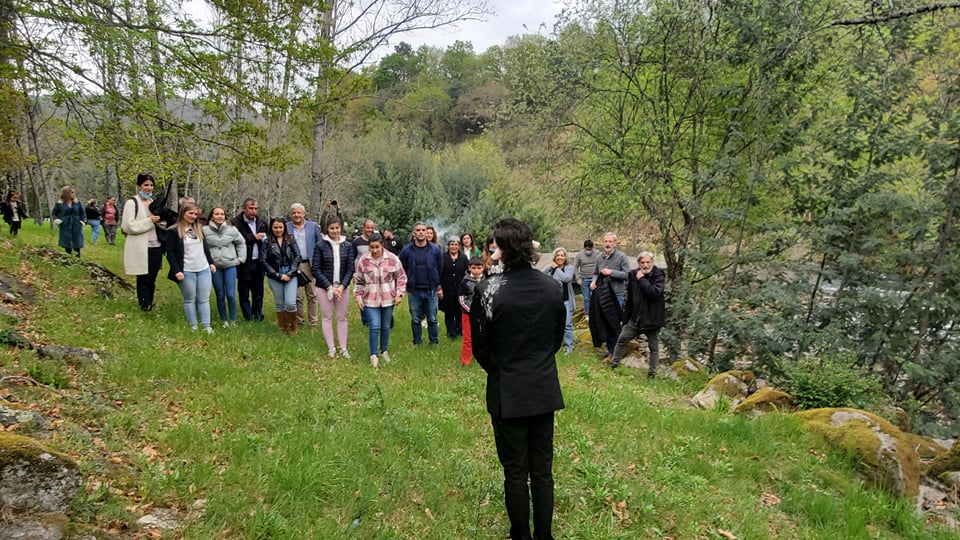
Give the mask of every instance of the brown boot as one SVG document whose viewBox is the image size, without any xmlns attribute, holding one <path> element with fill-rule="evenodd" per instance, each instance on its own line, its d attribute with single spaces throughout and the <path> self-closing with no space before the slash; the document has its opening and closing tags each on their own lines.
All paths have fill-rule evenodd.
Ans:
<svg viewBox="0 0 960 540">
<path fill-rule="evenodd" d="M 286 333 L 287 320 L 286 316 L 286 312 L 278 311 L 276 313 L 277 323 L 282 332 Z"/>
<path fill-rule="evenodd" d="M 298 331 L 299 324 L 299 320 L 296 312 L 287 312 L 288 322 L 288 330 L 289 335 L 296 335 Z"/>
</svg>

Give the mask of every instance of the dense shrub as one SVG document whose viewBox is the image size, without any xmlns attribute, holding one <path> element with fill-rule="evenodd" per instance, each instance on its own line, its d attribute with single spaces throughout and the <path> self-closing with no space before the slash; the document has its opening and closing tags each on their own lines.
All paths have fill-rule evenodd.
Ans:
<svg viewBox="0 0 960 540">
<path fill-rule="evenodd" d="M 790 394 L 801 409 L 808 409 L 827 407 L 852 407 L 870 410 L 877 408 L 883 399 L 881 382 L 876 376 L 857 366 L 853 358 L 827 356 L 820 359 L 807 359 L 784 365 L 783 380 L 779 382 L 780 387 Z"/>
</svg>

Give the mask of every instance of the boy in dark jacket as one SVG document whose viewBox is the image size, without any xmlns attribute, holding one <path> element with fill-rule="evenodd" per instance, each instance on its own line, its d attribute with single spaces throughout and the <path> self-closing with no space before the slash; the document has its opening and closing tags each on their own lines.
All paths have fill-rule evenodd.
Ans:
<svg viewBox="0 0 960 540">
<path fill-rule="evenodd" d="M 628 274 L 627 287 L 627 296 L 624 312 L 624 323 L 610 363 L 611 368 L 616 368 L 626 352 L 626 345 L 640 334 L 645 334 L 650 352 L 648 378 L 654 378 L 659 362 L 659 331 L 665 324 L 665 311 L 664 292 L 665 276 L 662 270 L 653 265 L 653 254 L 647 250 L 638 254 L 639 269 Z"/>
<path fill-rule="evenodd" d="M 473 299 L 474 291 L 478 282 L 483 278 L 484 266 L 483 260 L 479 257 L 474 256 L 468 262 L 468 272 L 464 277 L 460 283 L 458 299 L 462 314 L 462 326 L 463 338 L 461 350 L 461 366 L 467 366 L 471 364 L 472 350 L 472 335 L 470 329 L 470 306 Z"/>
</svg>

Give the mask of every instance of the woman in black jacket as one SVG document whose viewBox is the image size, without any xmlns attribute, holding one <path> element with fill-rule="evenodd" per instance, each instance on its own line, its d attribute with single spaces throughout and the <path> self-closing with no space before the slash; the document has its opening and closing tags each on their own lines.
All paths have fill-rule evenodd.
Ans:
<svg viewBox="0 0 960 540">
<path fill-rule="evenodd" d="M 459 302 L 459 288 L 468 268 L 468 259 L 460 250 L 460 243 L 458 237 L 452 235 L 448 241 L 448 249 L 446 254 L 443 258 L 443 266 L 440 273 L 440 284 L 444 295 L 440 303 L 440 308 L 444 313 L 445 324 L 448 337 L 452 340 L 458 338 L 463 334 L 462 327 L 462 312 Z"/>
<path fill-rule="evenodd" d="M 2 204 L 2 212 L 4 221 L 9 225 L 11 235 L 16 237 L 23 221 L 29 217 L 27 211 L 25 204 L 21 201 L 18 192 L 10 190 Z"/>
<path fill-rule="evenodd" d="M 345 358 L 351 358 L 347 348 L 348 327 L 346 317 L 352 296 L 346 292 L 355 270 L 356 253 L 354 247 L 341 233 L 342 224 L 338 217 L 329 217 L 324 225 L 325 233 L 320 241 L 315 245 L 311 268 L 318 290 L 318 299 L 320 303 L 322 332 L 331 358 L 336 356 L 333 332 L 333 319 L 335 314 L 337 322 L 337 337 L 340 347 L 340 355 Z"/>
<path fill-rule="evenodd" d="M 269 233 L 264 241 L 262 261 L 268 285 L 274 296 L 278 325 L 285 334 L 296 334 L 298 323 L 296 312 L 296 300 L 298 283 L 296 276 L 299 264 L 302 259 L 297 244 L 287 232 L 285 219 L 277 217 L 272 217 L 268 224 Z"/>
<path fill-rule="evenodd" d="M 166 255 L 170 268 L 167 278 L 177 283 L 183 298 L 183 306 L 188 322 L 195 331 L 199 327 L 197 318 L 199 313 L 199 323 L 208 334 L 214 333 L 211 327 L 210 299 L 212 284 L 212 273 L 217 271 L 204 238 L 197 216 L 199 209 L 195 204 L 185 203 L 180 209 L 175 225 L 166 231 Z"/>
</svg>

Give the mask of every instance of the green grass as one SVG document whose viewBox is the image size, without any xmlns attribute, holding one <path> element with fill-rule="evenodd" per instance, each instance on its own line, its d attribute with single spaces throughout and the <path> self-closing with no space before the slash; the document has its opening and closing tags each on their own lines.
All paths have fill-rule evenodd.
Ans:
<svg viewBox="0 0 960 540">
<path fill-rule="evenodd" d="M 100 299 L 80 266 L 61 267 L 19 256 L 24 243 L 55 246 L 55 236 L 29 222 L 16 241 L 4 240 L 0 250 L 0 267 L 33 283 L 41 299 L 20 329 L 38 341 L 103 349 L 108 355 L 101 363 L 66 364 L 37 358 L 32 351 L 6 349 L 0 355 L 4 372 L 31 375 L 58 390 L 24 386 L 7 387 L 15 398 L 29 401 L 59 421 L 48 444 L 76 456 L 87 480 L 69 511 L 74 519 L 106 528 L 135 522 L 144 506 L 176 508 L 189 518 L 171 539 L 252 538 L 500 539 L 509 527 L 502 505 L 502 478 L 483 401 L 485 376 L 478 366 L 459 368 L 459 342 L 413 348 L 406 305 L 397 310 L 391 350 L 394 361 L 375 373 L 367 363 L 366 340 L 356 310 L 351 308 L 350 347 L 354 360 L 328 359 L 319 332 L 284 337 L 274 323 L 246 324 L 208 336 L 188 330 L 174 284 L 160 278 L 156 311 L 140 313 L 132 291 L 119 291 L 112 299 Z M 756 420 L 692 408 L 685 401 L 704 381 L 647 381 L 641 372 L 604 370 L 594 350 L 581 343 L 576 354 L 557 358 L 567 408 L 557 415 L 554 470 L 556 483 L 555 537 L 567 539 L 716 538 L 725 530 L 740 538 L 954 538 L 953 533 L 927 527 L 907 503 L 860 484 L 846 455 L 828 450 L 788 415 L 769 415 Z M 122 274 L 121 248 L 101 242 L 83 250 L 83 256 Z"/>
</svg>

